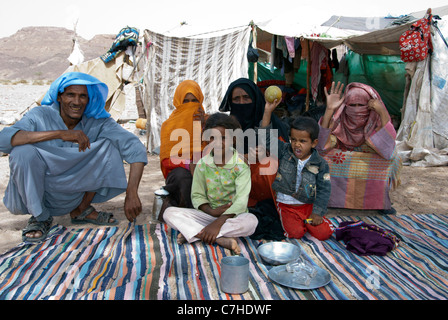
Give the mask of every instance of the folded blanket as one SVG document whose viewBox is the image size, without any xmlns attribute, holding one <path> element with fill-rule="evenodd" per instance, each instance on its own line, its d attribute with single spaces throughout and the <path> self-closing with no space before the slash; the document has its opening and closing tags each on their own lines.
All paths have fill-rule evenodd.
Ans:
<svg viewBox="0 0 448 320">
<path fill-rule="evenodd" d="M 390 230 L 386 230 L 372 224 L 368 224 L 362 221 L 347 221 L 341 223 L 335 232 L 336 238 L 338 241 L 342 240 L 346 245 L 346 249 L 360 256 L 373 255 L 384 256 L 390 251 L 397 247 L 399 243 L 398 239 Z"/>
</svg>

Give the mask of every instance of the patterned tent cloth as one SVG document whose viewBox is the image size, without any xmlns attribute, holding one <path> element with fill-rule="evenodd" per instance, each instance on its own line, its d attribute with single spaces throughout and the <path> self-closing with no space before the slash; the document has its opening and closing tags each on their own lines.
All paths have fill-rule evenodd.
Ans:
<svg viewBox="0 0 448 320">
<path fill-rule="evenodd" d="M 359 256 L 346 250 L 345 244 L 334 237 L 322 242 L 308 235 L 300 240 L 285 240 L 300 247 L 311 262 L 330 272 L 331 280 L 328 285 L 314 290 L 298 290 L 280 285 L 269 279 L 268 273 L 272 266 L 265 263 L 257 253 L 257 247 L 267 241 L 242 238 L 238 240 L 244 256 L 250 260 L 249 291 L 240 295 L 230 295 L 220 291 L 220 260 L 232 253 L 216 245 L 206 245 L 200 242 L 181 245 L 176 244 L 177 232 L 160 223 L 141 225 L 128 224 L 128 228 L 70 229 L 57 225 L 52 228 L 50 238 L 38 245 L 23 244 L 0 256 L 0 300 L 34 300 L 38 299 L 77 300 L 181 300 L 332 300 L 403 300 L 414 299 L 445 300 L 448 296 L 448 217 L 444 215 L 428 214 L 430 215 L 341 217 L 331 218 L 335 226 L 344 221 L 361 220 L 393 231 L 401 240 L 399 246 L 384 256 Z"/>
<path fill-rule="evenodd" d="M 248 68 L 247 53 L 250 35 L 250 27 L 246 26 L 226 31 L 226 34 L 204 34 L 199 37 L 172 37 L 145 30 L 144 35 L 146 51 L 145 74 L 143 80 L 145 87 L 145 94 L 144 98 L 147 117 L 150 124 L 148 150 L 152 150 L 160 145 L 160 126 L 169 116 L 174 109 L 173 100 L 175 88 L 184 80 L 193 80 L 197 82 L 204 93 L 204 100 L 203 105 L 206 113 L 210 114 L 218 111 L 219 106 L 230 83 L 235 80 L 242 77 L 248 78 Z"/>
</svg>

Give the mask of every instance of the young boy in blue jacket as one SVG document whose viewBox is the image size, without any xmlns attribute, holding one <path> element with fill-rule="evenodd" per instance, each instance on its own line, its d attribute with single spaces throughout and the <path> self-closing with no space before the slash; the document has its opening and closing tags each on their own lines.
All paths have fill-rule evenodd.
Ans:
<svg viewBox="0 0 448 320">
<path fill-rule="evenodd" d="M 309 117 L 298 117 L 290 123 L 290 144 L 278 140 L 278 156 L 279 165 L 276 177 L 272 185 L 273 192 L 275 190 L 277 208 L 286 237 L 293 238 L 301 238 L 307 232 L 321 241 L 326 240 L 332 236 L 334 228 L 329 220 L 324 217 L 327 211 L 327 206 L 331 191 L 329 167 L 325 160 L 319 155 L 315 148 L 318 142 L 319 127 L 317 122 Z M 264 114 L 259 129 L 266 129 L 266 145 L 270 145 L 270 136 L 269 132 L 272 113 L 279 103 L 276 99 L 273 103 L 266 102 Z"/>
</svg>

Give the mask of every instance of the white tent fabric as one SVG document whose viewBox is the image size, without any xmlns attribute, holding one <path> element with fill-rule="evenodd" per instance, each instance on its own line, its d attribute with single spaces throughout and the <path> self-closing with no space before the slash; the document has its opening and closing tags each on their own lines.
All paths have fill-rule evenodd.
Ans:
<svg viewBox="0 0 448 320">
<path fill-rule="evenodd" d="M 389 17 L 358 17 L 336 16 L 333 15 L 330 19 L 320 25 L 340 29 L 359 30 L 357 31 L 373 32 L 371 31 L 382 29 L 388 26 L 388 25 L 397 18 Z"/>
<path fill-rule="evenodd" d="M 423 17 L 426 13 L 426 9 L 422 11 L 411 13 L 408 15 L 416 19 L 402 25 L 396 25 L 384 28 L 384 23 L 382 23 L 380 18 L 373 17 L 365 18 L 357 18 L 361 21 L 363 21 L 367 24 L 365 29 L 360 28 L 356 19 L 346 19 L 346 23 L 342 24 L 335 23 L 328 25 L 329 21 L 322 21 L 320 26 L 314 16 L 310 15 L 297 18 L 296 22 L 279 19 L 273 19 L 265 22 L 257 23 L 258 28 L 267 33 L 291 37 L 300 37 L 318 42 L 322 45 L 330 49 L 339 45 L 345 45 L 353 51 L 360 54 L 400 55 L 399 44 L 399 39 L 402 33 L 407 30 L 414 21 Z M 431 8 L 434 15 L 444 16 L 448 14 L 448 6 L 444 6 L 437 8 Z M 312 34 L 321 34 L 320 38 Z M 260 37 L 266 37 L 266 35 L 260 34 Z"/>
<path fill-rule="evenodd" d="M 404 31 L 408 30 L 411 24 L 415 22 L 415 20 L 423 18 L 426 14 L 426 10 L 412 13 L 408 15 L 415 18 L 415 19 L 403 25 L 392 26 L 366 33 L 361 35 L 348 37 L 343 40 L 343 44 L 345 45 L 353 51 L 360 54 L 369 54 L 392 55 L 400 55 L 399 42 L 399 38 Z M 437 8 L 432 8 L 432 14 L 435 15 L 444 16 L 448 14 L 448 6 L 444 6 Z"/>
<path fill-rule="evenodd" d="M 257 24 L 258 29 L 262 31 L 258 33 L 259 40 L 264 40 L 268 38 L 272 35 L 278 35 L 299 38 L 305 38 L 313 41 L 317 41 L 327 48 L 331 48 L 339 45 L 343 43 L 344 39 L 353 36 L 365 34 L 367 31 L 334 28 L 330 26 L 321 26 L 310 22 L 299 20 L 296 22 L 286 21 L 278 18 L 258 23 Z"/>
<path fill-rule="evenodd" d="M 84 62 L 84 54 L 80 47 L 80 46 L 77 40 L 74 40 L 74 43 L 72 52 L 68 58 L 68 60 L 71 64 L 72 65 L 78 65 Z"/>
<path fill-rule="evenodd" d="M 122 52 L 117 55 L 115 59 L 107 64 L 102 61 L 100 57 L 89 60 L 77 65 L 71 65 L 62 73 L 71 72 L 81 72 L 89 74 L 97 78 L 103 82 L 108 86 L 108 95 L 106 101 L 105 109 L 110 113 L 113 119 L 118 120 L 122 119 L 123 113 L 126 107 L 126 98 L 124 88 L 124 80 L 132 80 L 125 77 L 124 72 L 127 68 L 133 68 L 125 61 L 126 53 Z M 45 93 L 36 102 L 40 105 Z"/>
<path fill-rule="evenodd" d="M 247 52 L 251 28 L 247 26 L 223 35 L 199 38 L 184 38 L 172 37 L 145 30 L 144 35 L 145 44 L 148 48 L 143 79 L 145 88 L 144 101 L 148 122 L 149 133 L 147 149 L 151 151 L 160 145 L 160 126 L 169 116 L 174 109 L 173 98 L 175 90 L 180 83 L 185 80 L 194 80 L 199 84 L 204 94 L 204 108 L 207 113 L 217 112 L 220 104 L 229 84 L 240 77 L 248 77 L 248 69 Z"/>
<path fill-rule="evenodd" d="M 448 70 L 446 66 L 448 62 L 448 49 L 439 34 L 435 31 L 432 38 L 434 51 L 430 59 L 415 63 L 409 63 L 407 68 L 411 81 L 409 91 L 404 103 L 402 122 L 397 133 L 397 146 L 404 163 L 413 166 L 433 166 L 448 165 Z M 445 38 L 448 34 L 448 16 L 444 16 L 438 23 L 440 29 Z"/>
</svg>

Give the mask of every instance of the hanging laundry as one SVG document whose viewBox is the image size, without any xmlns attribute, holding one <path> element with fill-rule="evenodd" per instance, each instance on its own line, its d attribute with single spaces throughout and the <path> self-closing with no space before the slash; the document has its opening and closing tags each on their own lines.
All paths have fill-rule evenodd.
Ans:
<svg viewBox="0 0 448 320">
<path fill-rule="evenodd" d="M 302 39 L 301 41 L 301 45 L 302 49 L 301 58 L 304 59 L 309 60 L 309 55 L 308 53 L 311 49 L 313 44 L 314 43 L 306 39 Z"/>
<path fill-rule="evenodd" d="M 301 40 L 298 38 L 296 38 L 294 42 L 295 56 L 293 60 L 294 73 L 295 72 L 296 74 L 299 70 L 301 65 L 302 55 L 302 51 Z"/>
<path fill-rule="evenodd" d="M 339 67 L 339 62 L 337 54 L 337 50 L 335 49 L 334 48 L 331 52 L 331 61 L 330 66 L 335 69 L 336 73 L 338 71 Z"/>
<path fill-rule="evenodd" d="M 296 53 L 295 44 L 295 39 L 296 38 L 292 37 L 285 36 L 285 40 L 287 48 L 289 55 L 291 58 L 295 58 L 295 51 Z"/>
<path fill-rule="evenodd" d="M 316 100 L 318 93 L 321 76 L 321 68 L 323 63 L 327 63 L 327 54 L 328 50 L 317 42 L 315 42 L 311 48 L 311 92 L 313 100 Z"/>
<path fill-rule="evenodd" d="M 277 36 L 277 39 L 276 48 L 282 52 L 283 58 L 287 58 L 289 54 L 285 38 L 284 36 Z"/>
</svg>

